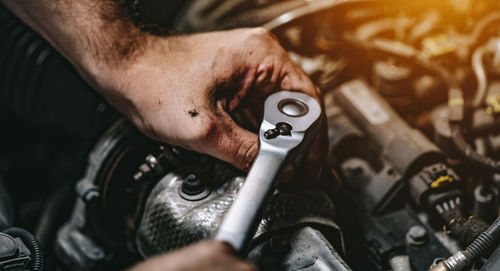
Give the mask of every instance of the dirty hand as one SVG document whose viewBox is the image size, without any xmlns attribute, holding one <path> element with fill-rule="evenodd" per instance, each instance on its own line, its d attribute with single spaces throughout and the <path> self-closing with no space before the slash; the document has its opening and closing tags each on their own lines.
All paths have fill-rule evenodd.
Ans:
<svg viewBox="0 0 500 271">
<path fill-rule="evenodd" d="M 262 28 L 253 28 L 164 38 L 159 38 L 150 42 L 134 57 L 130 57 L 130 62 L 125 69 L 113 69 L 100 81 L 107 82 L 101 85 L 102 93 L 120 110 L 133 121 L 141 131 L 155 139 L 214 156 L 231 163 L 240 169 L 248 170 L 258 151 L 258 140 L 257 135 L 237 125 L 230 115 L 237 111 L 254 123 L 260 122 L 265 98 L 272 92 L 280 90 L 291 90 L 304 92 L 314 97 L 321 102 L 320 93 L 303 71 L 292 61 L 276 39 L 270 32 Z M 310 161 L 314 165 L 314 171 L 318 171 L 318 160 L 322 158 L 325 148 L 317 146 L 314 155 Z"/>
<path fill-rule="evenodd" d="M 28 24 L 41 34 L 78 69 L 82 76 L 112 104 L 125 115 L 145 134 L 155 139 L 214 156 L 231 163 L 240 169 L 247 170 L 256 156 L 258 149 L 258 136 L 235 124 L 231 116 L 236 110 L 253 123 L 260 123 L 265 98 L 272 92 L 280 90 L 293 90 L 307 93 L 321 101 L 319 92 L 307 76 L 290 58 L 273 35 L 263 28 L 252 28 L 178 36 L 156 36 L 140 30 L 131 22 L 123 5 L 124 1 L 108 0 L 77 0 L 73 1 L 33 0 L 18 1 L 12 0 L 0 0 Z M 326 131 L 312 147 L 305 172 L 318 173 L 326 152 Z"/>
<path fill-rule="evenodd" d="M 151 258 L 142 263 L 139 264 L 129 270 L 130 271 L 196 271 L 200 270 L 215 271 L 256 271 L 256 268 L 249 263 L 242 260 L 235 256 L 234 251 L 227 244 L 217 241 L 203 241 L 171 253 Z"/>
</svg>

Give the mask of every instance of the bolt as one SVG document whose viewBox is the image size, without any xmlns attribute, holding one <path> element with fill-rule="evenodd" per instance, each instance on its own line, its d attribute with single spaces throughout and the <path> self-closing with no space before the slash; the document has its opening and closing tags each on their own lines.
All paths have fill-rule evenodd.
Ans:
<svg viewBox="0 0 500 271">
<path fill-rule="evenodd" d="M 95 203 L 100 196 L 100 194 L 98 190 L 94 189 L 90 189 L 84 194 L 82 198 L 85 203 L 87 204 L 91 204 Z"/>
<path fill-rule="evenodd" d="M 276 124 L 276 129 L 279 131 L 280 135 L 289 135 L 291 134 L 292 126 L 290 124 L 283 122 L 278 122 L 280 123 Z"/>
<path fill-rule="evenodd" d="M 190 174 L 184 178 L 182 185 L 182 192 L 190 196 L 199 194 L 205 190 L 205 186 L 199 178 L 194 174 Z"/>
<path fill-rule="evenodd" d="M 133 179 L 136 181 L 141 181 L 143 179 L 144 175 L 140 170 L 139 172 L 137 172 L 133 175 Z"/>
<path fill-rule="evenodd" d="M 275 138 L 280 134 L 278 130 L 274 128 L 272 129 L 270 129 L 264 132 L 264 137 L 267 139 L 271 139 Z"/>
<path fill-rule="evenodd" d="M 151 168 L 155 168 L 157 165 L 158 161 L 156 157 L 151 154 L 149 154 L 148 156 L 147 154 L 146 161 Z"/>
<path fill-rule="evenodd" d="M 264 136 L 266 139 L 270 139 L 275 138 L 280 135 L 291 135 L 292 126 L 289 124 L 284 122 L 280 122 L 278 123 L 277 123 L 275 128 L 271 129 L 268 130 L 264 132 Z"/>
<path fill-rule="evenodd" d="M 142 173 L 146 175 L 147 174 L 151 171 L 151 169 L 149 165 L 145 164 L 141 164 L 139 167 L 139 169 Z"/>
<path fill-rule="evenodd" d="M 407 242 L 412 245 L 416 246 L 426 244 L 428 240 L 428 237 L 426 229 L 423 226 L 419 225 L 413 225 L 408 231 L 406 237 Z"/>
</svg>

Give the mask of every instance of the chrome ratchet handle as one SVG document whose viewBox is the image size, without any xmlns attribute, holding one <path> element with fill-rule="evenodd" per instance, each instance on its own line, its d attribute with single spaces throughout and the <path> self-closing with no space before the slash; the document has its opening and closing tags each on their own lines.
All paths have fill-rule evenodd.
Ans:
<svg viewBox="0 0 500 271">
<path fill-rule="evenodd" d="M 310 144 L 318 132 L 321 125 L 321 108 L 318 102 L 308 95 L 301 92 L 281 91 L 271 95 L 266 99 L 264 107 L 264 117 L 259 132 L 259 152 L 239 193 L 222 222 L 215 239 L 227 242 L 241 254 L 245 254 L 249 242 L 253 238 L 268 202 L 274 191 L 277 183 L 285 165 Z"/>
</svg>

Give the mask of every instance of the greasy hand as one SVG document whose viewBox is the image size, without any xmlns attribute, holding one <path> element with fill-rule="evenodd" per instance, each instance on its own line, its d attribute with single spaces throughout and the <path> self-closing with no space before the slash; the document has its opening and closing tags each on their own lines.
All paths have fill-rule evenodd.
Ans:
<svg viewBox="0 0 500 271">
<path fill-rule="evenodd" d="M 203 241 L 171 253 L 149 259 L 142 263 L 137 265 L 128 271 L 196 271 L 200 270 L 213 271 L 252 271 L 256 270 L 252 265 L 238 258 L 234 255 L 234 251 L 226 244 L 219 241 L 210 240 L 212 241 Z"/>
<path fill-rule="evenodd" d="M 258 151 L 258 136 L 237 125 L 230 115 L 237 110 L 251 122 L 260 123 L 265 98 L 272 92 L 280 90 L 293 90 L 307 93 L 322 103 L 319 91 L 297 64 L 291 61 L 284 49 L 270 32 L 262 28 L 253 28 L 180 36 L 149 38 L 125 64 L 111 69 L 111 74 L 102 75 L 94 74 L 102 77 L 100 84 L 107 99 L 132 120 L 141 131 L 155 139 L 214 156 L 231 163 L 240 169 L 248 170 Z M 310 164 L 310 170 L 318 175 L 319 160 L 323 159 L 326 149 L 324 145 L 325 137 L 321 137 L 315 145 L 308 160 Z"/>
</svg>

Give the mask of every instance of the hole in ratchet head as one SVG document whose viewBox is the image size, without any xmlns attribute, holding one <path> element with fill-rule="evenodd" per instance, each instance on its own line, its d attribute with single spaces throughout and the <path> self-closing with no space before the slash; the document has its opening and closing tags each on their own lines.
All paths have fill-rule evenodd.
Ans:
<svg viewBox="0 0 500 271">
<path fill-rule="evenodd" d="M 308 112 L 308 106 L 304 103 L 298 100 L 294 99 L 283 99 L 278 105 L 278 109 L 284 114 L 291 117 L 300 117 L 306 115 Z"/>
</svg>

